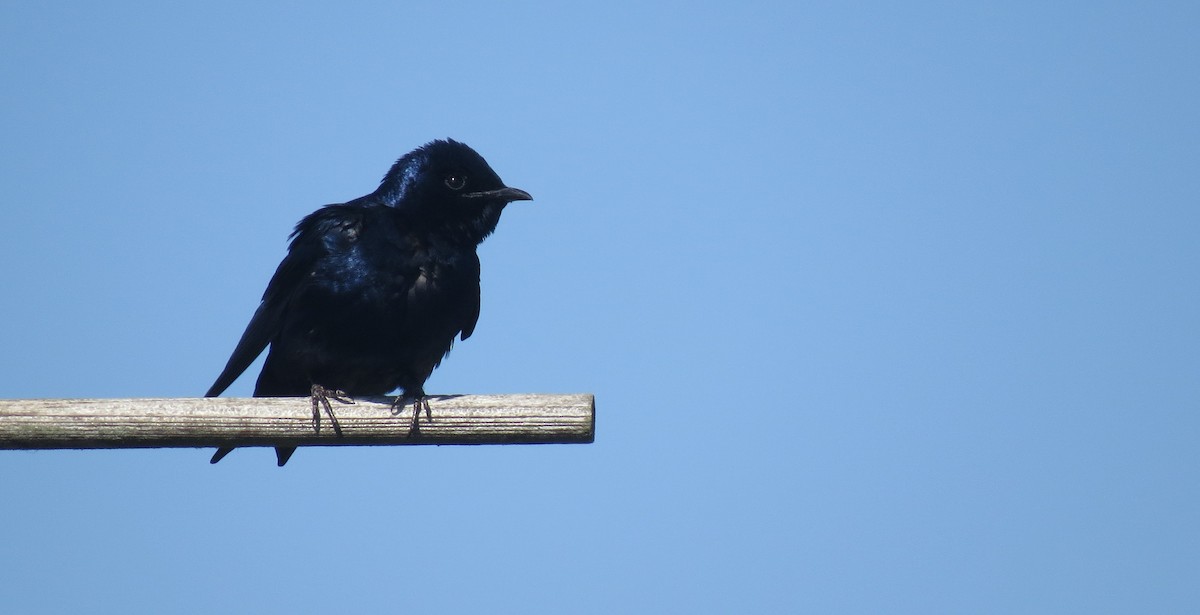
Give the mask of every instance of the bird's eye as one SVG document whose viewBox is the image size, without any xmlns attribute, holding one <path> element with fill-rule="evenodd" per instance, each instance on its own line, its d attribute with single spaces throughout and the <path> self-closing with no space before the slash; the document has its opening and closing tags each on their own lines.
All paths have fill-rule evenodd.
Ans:
<svg viewBox="0 0 1200 615">
<path fill-rule="evenodd" d="M 453 190 L 460 190 L 466 185 L 466 176 L 461 174 L 450 174 L 445 180 L 446 186 Z"/>
</svg>

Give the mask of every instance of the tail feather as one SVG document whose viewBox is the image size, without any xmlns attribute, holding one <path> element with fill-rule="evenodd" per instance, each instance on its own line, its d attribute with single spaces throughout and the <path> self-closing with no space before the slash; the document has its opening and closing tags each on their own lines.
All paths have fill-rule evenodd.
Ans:
<svg viewBox="0 0 1200 615">
<path fill-rule="evenodd" d="M 219 447 L 210 460 L 210 464 L 216 464 L 228 454 L 234 450 L 234 447 Z"/>
</svg>

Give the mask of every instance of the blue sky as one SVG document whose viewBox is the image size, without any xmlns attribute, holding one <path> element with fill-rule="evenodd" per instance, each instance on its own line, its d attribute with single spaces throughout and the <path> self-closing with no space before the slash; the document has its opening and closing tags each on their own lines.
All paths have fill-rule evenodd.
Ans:
<svg viewBox="0 0 1200 615">
<path fill-rule="evenodd" d="M 0 587 L 12 612 L 312 612 L 323 610 L 454 612 L 1184 613 L 1200 609 L 1200 318 L 1200 116 L 1200 11 L 1194 3 L 607 3 L 573 7 L 532 3 L 191 3 L 45 3 L 0 6 L 0 105 L 4 296 L 2 398 L 200 396 L 224 364 L 285 248 L 291 225 L 318 206 L 369 193 L 396 157 L 433 138 L 453 137 L 476 147 L 508 183 L 533 193 L 535 202 L 514 204 L 483 248 L 483 312 L 474 337 L 458 346 L 425 388 L 432 393 L 593 392 L 598 400 L 597 442 L 588 446 L 303 448 L 285 469 L 275 468 L 270 449 L 240 450 L 213 467 L 207 450 L 0 452 Z M 248 396 L 252 374 L 229 391 Z"/>
</svg>

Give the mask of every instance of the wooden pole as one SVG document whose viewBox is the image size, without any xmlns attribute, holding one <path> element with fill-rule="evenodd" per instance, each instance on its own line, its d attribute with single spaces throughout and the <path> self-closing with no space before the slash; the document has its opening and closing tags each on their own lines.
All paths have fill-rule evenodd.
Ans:
<svg viewBox="0 0 1200 615">
<path fill-rule="evenodd" d="M 428 397 L 431 419 L 421 413 L 419 434 L 411 434 L 413 404 L 407 404 L 397 416 L 392 413 L 392 397 L 357 398 L 352 404 L 331 402 L 342 434 L 335 433 L 328 416 L 322 409 L 319 429 L 315 429 L 310 398 L 193 398 L 0 400 L 0 449 L 63 449 L 246 446 L 513 444 L 589 443 L 594 440 L 595 422 L 594 397 L 590 394 L 544 395 L 520 394 L 512 395 L 452 395 Z"/>
</svg>

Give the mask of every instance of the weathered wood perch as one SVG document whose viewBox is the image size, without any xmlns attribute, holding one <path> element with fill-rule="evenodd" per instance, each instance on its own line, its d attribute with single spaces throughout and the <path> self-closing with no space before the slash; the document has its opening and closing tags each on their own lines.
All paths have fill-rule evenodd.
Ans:
<svg viewBox="0 0 1200 615">
<path fill-rule="evenodd" d="M 589 443 L 595 439 L 594 397 L 589 394 L 546 395 L 516 394 L 508 395 L 448 395 L 428 397 L 433 420 L 421 415 L 419 435 L 409 436 L 413 407 L 408 403 L 399 415 L 391 414 L 392 397 L 357 398 L 353 404 L 332 403 L 342 434 L 337 435 L 323 411 L 319 431 L 314 429 L 310 398 L 219 398 L 67 399 L 0 400 L 0 449 L 61 449 L 246 446 L 512 444 Z"/>
</svg>

